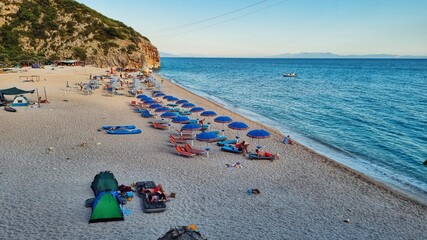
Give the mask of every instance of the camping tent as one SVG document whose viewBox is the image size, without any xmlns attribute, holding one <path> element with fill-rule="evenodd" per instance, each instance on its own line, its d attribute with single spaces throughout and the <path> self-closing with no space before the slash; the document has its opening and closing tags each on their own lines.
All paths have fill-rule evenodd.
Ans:
<svg viewBox="0 0 427 240">
<path fill-rule="evenodd" d="M 29 102 L 27 98 L 25 96 L 21 95 L 16 95 L 12 103 L 12 106 L 16 107 L 19 106 L 29 106 Z"/>
<path fill-rule="evenodd" d="M 92 213 L 90 218 L 89 223 L 103 222 L 112 221 L 123 221 L 124 217 L 121 206 L 121 202 L 120 197 L 117 191 L 111 192 L 101 192 L 96 198 L 92 205 Z"/>
<path fill-rule="evenodd" d="M 92 205 L 92 213 L 90 218 L 89 223 L 101 222 L 112 221 L 123 221 L 124 219 L 122 210 L 121 206 L 122 204 L 120 197 L 118 193 L 118 183 L 113 174 L 110 171 L 101 172 L 96 175 L 91 185 L 91 189 L 93 190 L 96 197 Z"/>
</svg>

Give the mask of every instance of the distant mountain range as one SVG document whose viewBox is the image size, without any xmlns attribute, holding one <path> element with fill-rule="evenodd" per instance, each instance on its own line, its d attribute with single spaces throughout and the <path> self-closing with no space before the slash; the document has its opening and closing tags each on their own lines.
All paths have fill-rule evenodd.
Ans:
<svg viewBox="0 0 427 240">
<path fill-rule="evenodd" d="M 352 58 L 375 59 L 379 58 L 382 59 L 404 59 L 408 58 L 413 59 L 427 59 L 427 56 L 400 55 L 384 54 L 378 54 L 356 55 L 343 55 L 326 52 L 327 53 L 316 53 L 303 52 L 299 53 L 288 53 L 276 55 L 260 57 L 258 58 L 312 58 L 323 59 Z M 205 57 L 203 56 L 199 56 L 194 54 L 190 54 L 178 55 L 168 53 L 160 52 L 160 57 Z"/>
</svg>

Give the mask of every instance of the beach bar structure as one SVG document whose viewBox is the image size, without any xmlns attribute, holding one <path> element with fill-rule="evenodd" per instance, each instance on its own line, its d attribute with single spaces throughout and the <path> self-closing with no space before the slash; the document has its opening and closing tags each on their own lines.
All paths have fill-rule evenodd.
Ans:
<svg viewBox="0 0 427 240">
<path fill-rule="evenodd" d="M 57 66 L 85 66 L 85 61 L 73 60 L 59 60 L 54 62 Z"/>
</svg>

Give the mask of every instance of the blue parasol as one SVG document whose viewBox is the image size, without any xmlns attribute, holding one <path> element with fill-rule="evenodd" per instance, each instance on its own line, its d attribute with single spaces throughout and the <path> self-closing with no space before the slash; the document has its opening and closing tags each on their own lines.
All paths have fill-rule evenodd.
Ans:
<svg viewBox="0 0 427 240">
<path fill-rule="evenodd" d="M 204 111 L 204 108 L 200 107 L 194 107 L 190 109 L 191 114 L 192 113 L 195 113 Z"/>
<path fill-rule="evenodd" d="M 144 99 L 151 98 L 149 96 L 142 94 L 138 95 L 137 94 L 136 98 L 140 99 Z"/>
<path fill-rule="evenodd" d="M 173 118 L 172 122 L 175 123 L 184 124 L 189 122 L 190 121 L 189 117 L 185 116 L 178 116 L 174 118 Z"/>
<path fill-rule="evenodd" d="M 154 90 L 152 93 L 154 94 L 163 92 L 159 90 Z"/>
<path fill-rule="evenodd" d="M 178 98 L 174 97 L 171 97 L 167 98 L 167 101 L 171 102 L 175 102 L 179 100 Z"/>
<path fill-rule="evenodd" d="M 162 116 L 159 117 L 164 118 L 169 118 L 169 119 L 177 117 L 177 114 L 174 112 L 166 112 L 160 115 Z"/>
<path fill-rule="evenodd" d="M 151 99 L 146 99 L 148 100 L 143 101 L 143 104 L 147 104 L 145 105 L 156 103 L 155 101 Z"/>
<path fill-rule="evenodd" d="M 209 120 L 210 116 L 211 117 L 217 116 L 217 113 L 213 111 L 205 111 L 200 114 L 200 115 L 208 118 L 208 130 L 210 130 L 210 124 L 211 124 Z"/>
<path fill-rule="evenodd" d="M 181 107 L 186 108 L 192 108 L 196 106 L 192 103 L 187 102 L 187 103 L 182 104 Z"/>
<path fill-rule="evenodd" d="M 164 96 L 167 94 L 161 93 L 157 93 L 152 95 L 155 97 L 159 97 Z"/>
<path fill-rule="evenodd" d="M 181 104 L 188 103 L 188 100 L 182 99 L 180 100 L 179 100 L 175 103 L 179 105 Z"/>
<path fill-rule="evenodd" d="M 175 96 L 167 95 L 162 97 L 164 98 L 162 99 L 167 99 Z"/>
<path fill-rule="evenodd" d="M 169 112 L 172 110 L 170 108 L 162 107 L 158 108 L 154 111 L 157 112 Z"/>
<path fill-rule="evenodd" d="M 233 121 L 232 120 L 230 117 L 226 116 L 219 116 L 215 118 L 214 121 L 214 122 L 221 123 L 222 125 L 222 135 L 224 135 L 225 129 L 224 125 L 225 123 L 229 123 Z"/>
<path fill-rule="evenodd" d="M 250 131 L 246 134 L 247 136 L 254 139 L 258 139 L 258 143 L 257 147 L 258 149 L 262 147 L 260 145 L 259 143 L 259 139 L 263 139 L 268 138 L 270 137 L 270 133 L 262 129 L 255 129 Z"/>
<path fill-rule="evenodd" d="M 239 131 L 242 130 L 246 130 L 250 127 L 248 125 L 242 122 L 233 122 L 228 125 L 229 128 L 237 131 L 236 139 L 238 140 L 240 138 L 239 135 Z"/>
<path fill-rule="evenodd" d="M 153 103 L 155 104 L 152 104 L 148 107 L 151 109 L 155 109 L 162 108 L 162 105 L 157 103 Z"/>
<path fill-rule="evenodd" d="M 206 149 L 207 157 L 209 157 L 209 153 L 210 149 L 209 144 L 211 142 L 213 142 L 217 140 L 218 136 L 215 132 L 203 132 L 197 135 L 196 136 L 196 140 L 204 142 L 206 142 Z"/>
</svg>

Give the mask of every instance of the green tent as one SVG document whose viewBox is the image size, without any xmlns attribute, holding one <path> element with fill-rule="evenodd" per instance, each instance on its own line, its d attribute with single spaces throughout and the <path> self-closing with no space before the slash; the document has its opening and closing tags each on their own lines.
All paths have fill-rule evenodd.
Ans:
<svg viewBox="0 0 427 240">
<path fill-rule="evenodd" d="M 117 192 L 103 192 L 98 195 L 93 203 L 92 208 L 92 213 L 90 218 L 89 223 L 103 222 L 112 221 L 124 221 L 124 216 L 121 207 L 120 197 Z"/>
<path fill-rule="evenodd" d="M 123 221 L 124 218 L 121 206 L 121 201 L 120 197 L 118 193 L 118 183 L 113 174 L 110 171 L 100 172 L 100 173 L 96 175 L 91 185 L 92 190 L 93 190 L 96 197 L 92 205 L 92 213 L 90 218 L 89 223 L 101 222 L 112 221 Z"/>
<path fill-rule="evenodd" d="M 113 174 L 114 173 L 112 173 L 108 171 L 103 171 L 105 172 L 101 172 L 95 176 L 93 181 L 91 185 L 91 188 L 96 196 L 98 196 L 100 192 L 109 191 L 117 191 L 118 189 L 118 183 Z"/>
</svg>

